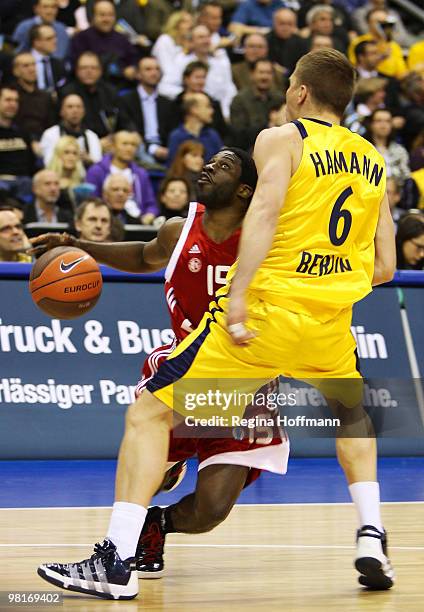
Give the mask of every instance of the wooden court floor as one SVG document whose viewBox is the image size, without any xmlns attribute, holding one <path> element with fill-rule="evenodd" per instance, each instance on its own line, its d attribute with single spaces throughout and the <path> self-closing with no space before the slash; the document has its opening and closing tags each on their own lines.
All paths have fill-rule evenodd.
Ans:
<svg viewBox="0 0 424 612">
<path fill-rule="evenodd" d="M 36 610 L 95 612 L 105 611 L 134 612 L 143 610 L 175 612 L 239 612 L 251 610 L 310 612 L 315 610 L 341 612 L 424 612 L 424 503 L 386 503 L 383 507 L 384 522 L 389 534 L 390 555 L 397 574 L 397 583 L 390 592 L 368 592 L 359 587 L 352 564 L 355 517 L 351 504 L 238 505 L 223 524 L 210 533 L 196 536 L 173 535 L 169 537 L 166 558 L 167 574 L 162 580 L 140 581 L 140 597 L 129 602 L 113 602 L 65 593 L 63 606 L 49 606 L 26 608 Z M 106 508 L 59 508 L 55 509 L 0 509 L 0 546 L 2 557 L 0 576 L 0 591 L 55 591 L 54 587 L 47 584 L 35 574 L 38 563 L 50 561 L 76 561 L 87 557 L 94 542 L 103 538 L 106 531 L 110 509 Z M 1 606 L 1 612 L 12 608 Z"/>
</svg>

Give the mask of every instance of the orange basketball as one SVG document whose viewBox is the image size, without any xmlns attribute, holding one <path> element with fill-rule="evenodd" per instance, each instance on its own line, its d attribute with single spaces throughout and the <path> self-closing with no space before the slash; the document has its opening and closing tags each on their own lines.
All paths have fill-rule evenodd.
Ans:
<svg viewBox="0 0 424 612">
<path fill-rule="evenodd" d="M 35 303 L 43 312 L 55 318 L 66 319 L 73 319 L 83 315 L 94 307 L 100 297 L 102 289 L 102 277 L 97 262 L 83 250 L 73 247 L 57 247 L 42 255 L 33 265 L 30 277 L 30 292 Z"/>
</svg>

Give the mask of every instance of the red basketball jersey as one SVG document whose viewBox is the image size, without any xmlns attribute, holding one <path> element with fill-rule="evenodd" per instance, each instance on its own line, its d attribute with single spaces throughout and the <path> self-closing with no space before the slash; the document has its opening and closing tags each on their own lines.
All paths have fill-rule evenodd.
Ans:
<svg viewBox="0 0 424 612">
<path fill-rule="evenodd" d="M 193 329 L 197 327 L 214 296 L 217 290 L 225 284 L 227 272 L 237 257 L 237 250 L 240 237 L 240 229 L 236 230 L 226 241 L 218 244 L 209 238 L 203 228 L 204 206 L 197 203 L 191 203 L 186 221 L 179 239 L 172 254 L 165 272 L 165 294 L 174 332 L 179 343 Z"/>
</svg>

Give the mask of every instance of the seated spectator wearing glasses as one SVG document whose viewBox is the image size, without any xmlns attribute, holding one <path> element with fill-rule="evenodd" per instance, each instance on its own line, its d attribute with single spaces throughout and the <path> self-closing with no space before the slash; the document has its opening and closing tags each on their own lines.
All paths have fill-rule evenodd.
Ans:
<svg viewBox="0 0 424 612">
<path fill-rule="evenodd" d="M 156 161 L 164 163 L 168 156 L 167 141 L 170 133 L 174 127 L 173 108 L 172 102 L 167 98 L 158 94 L 157 86 L 161 78 L 160 65 L 155 57 L 145 57 L 139 60 L 137 73 L 138 87 L 120 98 L 119 103 L 118 130 L 137 131 L 143 139 L 148 154 L 152 156 Z"/>
<path fill-rule="evenodd" d="M 0 88 L 0 188 L 4 189 L 19 198 L 25 198 L 31 194 L 31 178 L 35 169 L 35 158 L 33 154 L 30 138 L 16 125 L 15 121 L 19 107 L 19 94 L 15 86 L 7 85 Z"/>
<path fill-rule="evenodd" d="M 116 12 L 114 3 L 109 0 L 97 0 L 94 5 L 92 23 L 91 27 L 75 35 L 71 42 L 71 60 L 74 67 L 79 56 L 86 51 L 91 51 L 97 54 L 102 60 L 105 78 L 120 85 L 125 84 L 125 80 L 134 80 L 136 76 L 136 54 L 135 50 L 126 37 L 115 30 L 116 20 Z"/>
<path fill-rule="evenodd" d="M 24 224 L 36 222 L 48 224 L 53 223 L 67 223 L 71 226 L 73 221 L 72 214 L 68 209 L 60 207 L 60 185 L 59 178 L 55 172 L 45 169 L 36 173 L 33 179 L 33 188 L 34 202 L 26 206 L 24 210 Z"/>
<path fill-rule="evenodd" d="M 24 232 L 23 225 L 12 207 L 4 206 L 0 206 L 0 261 L 5 262 L 30 262 L 32 257 L 20 251 L 29 247 L 28 240 Z"/>
<path fill-rule="evenodd" d="M 52 56 L 57 46 L 57 39 L 56 34 L 52 26 L 42 24 L 33 26 L 30 31 L 29 36 L 31 49 L 30 51 L 36 63 L 37 83 L 39 89 L 51 92 L 56 94 L 57 89 L 65 84 L 67 74 L 65 68 L 63 61 Z"/>
<path fill-rule="evenodd" d="M 396 237 L 397 263 L 397 268 L 401 270 L 424 270 L 424 215 L 421 213 L 410 213 L 403 216 L 399 222 Z"/>
<path fill-rule="evenodd" d="M 92 131 L 102 140 L 102 145 L 106 146 L 108 141 L 108 136 L 115 131 L 118 111 L 118 96 L 114 87 L 102 79 L 102 65 L 97 54 L 88 51 L 81 54 L 78 59 L 75 68 L 75 78 L 65 86 L 59 90 L 58 94 L 62 99 L 68 95 L 75 94 L 79 96 L 83 100 L 85 111 L 85 121 Z"/>
<path fill-rule="evenodd" d="M 296 13 L 290 9 L 282 8 L 274 12 L 272 29 L 266 36 L 269 47 L 269 58 L 280 66 L 286 75 L 290 75 L 293 71 L 297 62 L 302 56 L 308 52 L 308 45 L 305 39 L 301 37 L 297 34 L 297 20 Z"/>
<path fill-rule="evenodd" d="M 95 242 L 105 242 L 111 240 L 112 220 L 112 212 L 109 206 L 102 200 L 98 198 L 89 198 L 79 205 L 75 212 L 74 222 L 75 228 L 78 234 L 78 238 L 82 240 L 87 240 Z"/>
<path fill-rule="evenodd" d="M 34 10 L 34 17 L 24 20 L 18 25 L 13 35 L 13 39 L 18 43 L 17 52 L 30 49 L 29 32 L 33 26 L 42 24 L 52 26 L 57 37 L 57 47 L 54 52 L 54 56 L 61 60 L 65 59 L 68 53 L 69 39 L 65 25 L 56 19 L 58 12 L 59 5 L 58 0 L 39 0 L 35 3 Z"/>
<path fill-rule="evenodd" d="M 90 167 L 87 173 L 86 181 L 94 185 L 96 196 L 100 197 L 103 192 L 103 186 L 106 179 L 110 174 L 120 174 L 126 177 L 132 187 L 134 204 L 131 212 L 134 217 L 141 217 L 142 223 L 146 225 L 151 224 L 159 213 L 152 185 L 147 171 L 135 162 L 136 156 L 142 140 L 137 132 L 119 131 L 113 137 L 113 153 L 105 156 L 100 162 Z"/>
<path fill-rule="evenodd" d="M 16 117 L 16 121 L 23 131 L 30 135 L 32 140 L 39 141 L 43 132 L 55 123 L 56 117 L 56 109 L 52 96 L 49 92 L 40 90 L 37 84 L 36 64 L 32 55 L 27 52 L 17 54 L 13 61 L 13 74 L 16 80 L 15 85 L 19 95 L 19 109 Z"/>
<path fill-rule="evenodd" d="M 94 162 L 98 162 L 102 157 L 102 150 L 99 138 L 93 131 L 85 128 L 85 110 L 83 101 L 81 97 L 71 93 L 62 99 L 60 114 L 61 119 L 60 123 L 49 128 L 43 133 L 40 143 L 40 152 L 43 158 L 45 166 L 48 166 L 52 158 L 55 147 L 60 137 L 66 135 L 75 137 L 79 144 L 84 164 L 88 166 Z"/>
</svg>

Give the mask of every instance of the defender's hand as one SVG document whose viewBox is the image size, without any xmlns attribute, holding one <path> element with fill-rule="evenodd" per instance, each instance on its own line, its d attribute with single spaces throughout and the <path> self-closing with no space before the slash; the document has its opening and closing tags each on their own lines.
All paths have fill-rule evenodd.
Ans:
<svg viewBox="0 0 424 612">
<path fill-rule="evenodd" d="M 245 325 L 247 318 L 247 311 L 244 296 L 231 296 L 230 293 L 229 309 L 227 319 L 227 329 L 231 336 L 234 344 L 238 345 L 247 346 L 250 340 L 255 337 L 255 333 L 249 330 Z"/>
<path fill-rule="evenodd" d="M 26 252 L 37 257 L 56 247 L 63 246 L 76 246 L 76 238 L 68 233 L 46 233 L 30 239 L 32 247 Z"/>
</svg>

